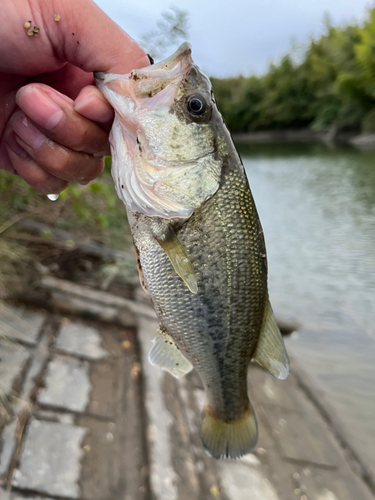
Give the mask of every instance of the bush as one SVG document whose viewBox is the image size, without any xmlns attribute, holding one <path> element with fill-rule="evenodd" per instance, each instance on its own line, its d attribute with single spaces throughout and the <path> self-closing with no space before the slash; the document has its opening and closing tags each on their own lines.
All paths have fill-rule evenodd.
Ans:
<svg viewBox="0 0 375 500">
<path fill-rule="evenodd" d="M 334 126 L 342 129 L 358 131 L 362 124 L 365 128 L 370 126 L 365 117 L 366 113 L 375 106 L 375 8 L 368 11 L 368 16 L 362 27 L 354 26 L 335 27 L 326 21 L 326 33 L 316 40 L 312 39 L 301 60 L 296 62 L 291 55 L 284 56 L 278 64 L 272 64 L 265 75 L 247 78 L 213 79 L 213 84 L 218 105 L 229 128 L 234 132 L 243 132 L 255 130 L 309 127 L 316 129 L 322 129 Z"/>
</svg>

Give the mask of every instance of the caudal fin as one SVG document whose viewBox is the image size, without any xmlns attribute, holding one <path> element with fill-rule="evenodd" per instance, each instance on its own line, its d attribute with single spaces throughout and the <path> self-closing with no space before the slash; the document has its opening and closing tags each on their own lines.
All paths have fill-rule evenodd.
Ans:
<svg viewBox="0 0 375 500">
<path fill-rule="evenodd" d="M 200 435 L 203 445 L 207 452 L 214 458 L 237 458 L 251 452 L 257 441 L 258 435 L 256 419 L 251 404 L 243 415 L 237 420 L 226 422 L 212 414 L 209 408 L 204 409 Z"/>
</svg>

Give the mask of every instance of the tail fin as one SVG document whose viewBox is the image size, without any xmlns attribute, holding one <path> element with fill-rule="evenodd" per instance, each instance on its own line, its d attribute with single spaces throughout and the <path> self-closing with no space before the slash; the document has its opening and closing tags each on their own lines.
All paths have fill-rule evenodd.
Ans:
<svg viewBox="0 0 375 500">
<path fill-rule="evenodd" d="M 215 416 L 209 408 L 204 409 L 200 435 L 203 445 L 209 455 L 216 459 L 225 457 L 228 458 L 238 458 L 250 452 L 257 442 L 258 434 L 256 419 L 251 404 L 239 419 L 228 422 L 226 422 Z"/>
</svg>

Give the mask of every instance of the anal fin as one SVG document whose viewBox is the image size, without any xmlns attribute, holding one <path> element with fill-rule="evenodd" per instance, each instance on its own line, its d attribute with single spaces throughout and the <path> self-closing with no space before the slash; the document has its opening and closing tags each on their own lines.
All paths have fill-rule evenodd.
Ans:
<svg viewBox="0 0 375 500">
<path fill-rule="evenodd" d="M 284 380 L 288 377 L 289 371 L 289 361 L 281 334 L 277 325 L 269 300 L 267 300 L 261 333 L 253 358 L 254 360 L 276 378 L 280 380 Z"/>
<path fill-rule="evenodd" d="M 193 365 L 186 358 L 177 347 L 172 339 L 163 326 L 159 325 L 156 337 L 153 341 L 153 345 L 150 350 L 149 355 L 149 360 L 152 365 L 157 366 L 170 373 L 176 378 L 180 378 L 188 373 L 193 369 Z"/>
<path fill-rule="evenodd" d="M 162 235 L 155 235 L 156 239 L 167 255 L 175 271 L 185 283 L 188 288 L 193 294 L 197 294 L 198 290 L 198 287 L 195 274 L 189 258 L 183 246 L 176 235 L 174 231 L 171 227 L 166 227 Z"/>
</svg>

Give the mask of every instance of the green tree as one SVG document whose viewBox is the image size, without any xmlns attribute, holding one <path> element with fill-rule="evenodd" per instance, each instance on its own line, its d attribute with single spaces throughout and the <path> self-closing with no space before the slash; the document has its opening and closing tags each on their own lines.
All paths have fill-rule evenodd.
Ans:
<svg viewBox="0 0 375 500">
<path fill-rule="evenodd" d="M 363 26 L 350 25 L 341 27 L 333 26 L 329 17 L 325 19 L 325 33 L 317 39 L 311 40 L 303 55 L 300 50 L 298 60 L 289 55 L 284 56 L 278 64 L 272 64 L 264 76 L 241 77 L 229 79 L 212 79 L 219 107 L 230 129 L 235 132 L 268 129 L 311 127 L 317 129 L 326 129 L 332 127 L 339 129 L 375 131 L 375 8 L 369 10 Z"/>
<path fill-rule="evenodd" d="M 363 28 L 359 30 L 359 39 L 355 46 L 355 52 L 356 60 L 360 69 L 363 85 L 361 88 L 365 91 L 366 95 L 375 100 L 375 9 L 369 10 L 369 17 L 364 24 Z"/>
<path fill-rule="evenodd" d="M 263 98 L 258 107 L 259 115 L 257 126 L 261 128 L 291 128 L 303 126 L 307 126 L 311 121 L 312 117 L 309 110 L 309 105 L 312 97 L 309 88 L 306 76 L 305 67 L 302 65 L 295 65 L 290 56 L 285 56 L 278 65 L 271 65 L 269 72 L 262 79 L 265 90 Z"/>
</svg>

